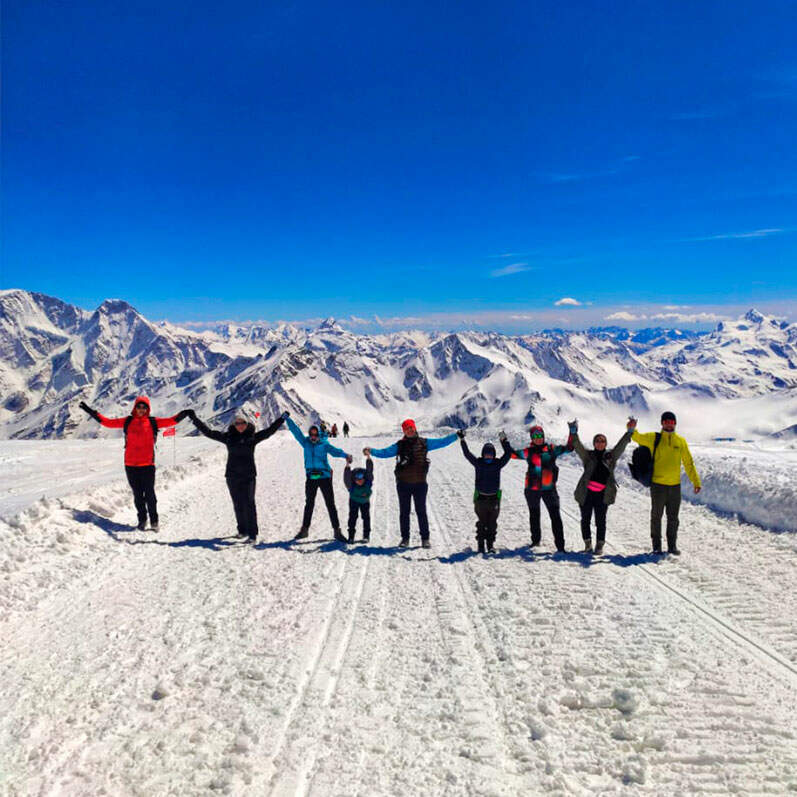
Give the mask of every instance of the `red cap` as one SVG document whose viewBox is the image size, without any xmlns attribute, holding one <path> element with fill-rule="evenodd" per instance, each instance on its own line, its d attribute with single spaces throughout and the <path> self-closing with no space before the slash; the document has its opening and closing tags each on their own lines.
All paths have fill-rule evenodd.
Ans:
<svg viewBox="0 0 797 797">
<path fill-rule="evenodd" d="M 415 421 L 412 419 L 407 419 L 402 422 L 401 426 L 403 431 L 412 430 L 417 431 Z"/>
</svg>

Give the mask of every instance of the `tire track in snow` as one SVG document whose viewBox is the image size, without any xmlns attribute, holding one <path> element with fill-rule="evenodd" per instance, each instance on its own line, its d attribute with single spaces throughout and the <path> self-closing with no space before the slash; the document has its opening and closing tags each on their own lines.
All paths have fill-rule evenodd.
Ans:
<svg viewBox="0 0 797 797">
<path fill-rule="evenodd" d="M 779 677 L 784 678 L 792 686 L 797 685 L 797 667 L 768 644 L 745 629 L 740 628 L 717 609 L 708 600 L 690 595 L 682 588 L 672 584 L 654 571 L 652 566 L 639 562 L 631 571 L 642 573 L 661 590 L 665 590 L 676 596 L 706 623 L 714 627 L 715 631 L 741 649 L 753 655 Z M 612 548 L 622 556 L 628 557 L 632 555 L 627 546 L 608 540 L 606 546 Z M 580 534 L 580 516 L 562 506 L 561 511 L 575 522 Z M 678 574 L 668 573 L 668 577 L 677 578 Z"/>
</svg>

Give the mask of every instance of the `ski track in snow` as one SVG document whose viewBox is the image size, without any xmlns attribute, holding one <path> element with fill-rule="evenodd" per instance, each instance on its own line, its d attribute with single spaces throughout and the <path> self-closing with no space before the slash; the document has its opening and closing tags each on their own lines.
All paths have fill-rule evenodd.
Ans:
<svg viewBox="0 0 797 797">
<path fill-rule="evenodd" d="M 129 529 L 134 514 L 121 468 L 119 481 L 77 494 L 37 502 L 0 530 L 0 793 L 86 795 L 192 794 L 357 795 L 599 793 L 778 793 L 797 789 L 797 739 L 794 728 L 797 651 L 797 549 L 791 535 L 768 533 L 693 505 L 682 507 L 681 558 L 650 558 L 647 495 L 623 487 L 608 516 L 608 554 L 600 559 L 579 554 L 552 557 L 550 526 L 543 510 L 543 550 L 531 553 L 520 463 L 506 465 L 496 556 L 474 553 L 473 470 L 456 446 L 431 453 L 429 504 L 432 550 L 420 549 L 414 515 L 411 549 L 398 550 L 398 508 L 390 462 L 376 461 L 372 542 L 345 547 L 333 541 L 322 500 L 317 503 L 310 539 L 293 545 L 304 500 L 300 450 L 281 434 L 258 448 L 260 543 L 253 549 L 235 541 L 221 448 L 159 475 L 160 535 Z M 559 479 L 568 548 L 579 549 L 581 541 L 572 491 L 579 471 L 564 459 Z M 333 460 L 337 506 L 345 529 L 347 506 L 340 460 Z M 340 441 L 356 457 L 367 440 Z"/>
</svg>

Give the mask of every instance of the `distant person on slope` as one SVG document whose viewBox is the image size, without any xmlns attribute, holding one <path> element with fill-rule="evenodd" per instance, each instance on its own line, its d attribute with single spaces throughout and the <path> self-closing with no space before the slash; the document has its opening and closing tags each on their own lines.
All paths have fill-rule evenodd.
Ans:
<svg viewBox="0 0 797 797">
<path fill-rule="evenodd" d="M 380 458 L 396 457 L 395 471 L 400 513 L 399 517 L 401 538 L 399 547 L 408 548 L 410 535 L 410 515 L 411 501 L 414 503 L 423 548 L 430 548 L 428 519 L 426 509 L 426 500 L 428 491 L 427 474 L 429 466 L 427 452 L 445 447 L 455 442 L 458 436 L 454 433 L 441 438 L 422 438 L 418 436 L 414 420 L 408 419 L 401 424 L 405 436 L 390 446 L 380 449 L 364 448 L 365 455 Z"/>
<path fill-rule="evenodd" d="M 344 438 L 348 438 L 349 436 L 349 432 L 350 428 L 347 422 L 344 421 L 344 423 L 342 429 Z"/>
<path fill-rule="evenodd" d="M 348 542 L 352 544 L 355 540 L 355 531 L 358 514 L 362 514 L 363 524 L 363 542 L 368 542 L 370 538 L 371 527 L 370 508 L 370 499 L 373 483 L 373 460 L 367 456 L 365 469 L 360 467 L 352 469 L 349 457 L 344 472 L 344 484 L 349 493 Z"/>
<path fill-rule="evenodd" d="M 130 416 L 115 418 L 107 418 L 81 401 L 79 407 L 106 428 L 123 428 L 125 439 L 124 463 L 128 482 L 132 490 L 138 517 L 138 529 L 142 531 L 146 529 L 148 514 L 151 529 L 157 532 L 159 528 L 155 482 L 154 448 L 158 429 L 174 426 L 189 414 L 187 410 L 182 410 L 174 416 L 166 418 L 154 417 L 150 415 L 150 403 L 148 397 L 140 396 L 135 400 Z"/>
<path fill-rule="evenodd" d="M 667 411 L 661 415 L 661 432 L 640 433 L 634 428 L 631 440 L 650 449 L 653 454 L 653 470 L 650 488 L 651 498 L 651 538 L 654 553 L 662 553 L 662 539 L 661 530 L 663 514 L 666 508 L 667 518 L 666 532 L 668 552 L 674 555 L 680 554 L 677 544 L 677 534 L 679 526 L 679 512 L 681 500 L 681 465 L 691 482 L 696 494 L 701 491 L 701 482 L 685 439 L 675 433 L 676 417 L 674 413 Z"/>
<path fill-rule="evenodd" d="M 629 442 L 636 422 L 629 420 L 626 431 L 611 451 L 607 451 L 607 437 L 601 433 L 593 436 L 593 450 L 587 450 L 581 442 L 577 430 L 572 435 L 573 446 L 584 467 L 583 473 L 575 489 L 574 496 L 580 507 L 581 519 L 581 529 L 585 554 L 593 551 L 591 536 L 591 517 L 594 511 L 596 530 L 596 542 L 594 553 L 599 556 L 603 554 L 606 531 L 606 519 L 608 508 L 615 501 L 618 488 L 614 473 L 617 464 Z"/>
<path fill-rule="evenodd" d="M 338 434 L 338 428 L 336 423 L 333 423 L 332 427 L 331 428 L 331 437 L 336 438 Z"/>
<path fill-rule="evenodd" d="M 474 510 L 477 516 L 476 530 L 477 546 L 480 553 L 493 553 L 500 507 L 501 493 L 500 485 L 501 469 L 508 463 L 512 456 L 512 450 L 503 431 L 498 434 L 504 453 L 500 458 L 496 458 L 496 450 L 494 444 L 487 442 L 482 448 L 481 455 L 478 459 L 471 453 L 465 441 L 465 430 L 457 431 L 464 456 L 475 468 Z"/>
<path fill-rule="evenodd" d="M 203 435 L 226 445 L 228 453 L 225 475 L 228 488 L 232 501 L 237 524 L 238 538 L 246 538 L 248 543 L 253 543 L 257 540 L 258 528 L 255 495 L 256 482 L 255 447 L 276 432 L 288 416 L 286 411 L 268 427 L 256 432 L 254 426 L 245 412 L 241 410 L 236 413 L 232 423 L 226 431 L 216 431 L 209 428 L 198 418 L 193 410 L 189 410 L 188 414 L 194 425 Z"/>
<path fill-rule="evenodd" d="M 291 432 L 304 451 L 304 464 L 306 473 L 304 514 L 301 527 L 294 539 L 298 540 L 308 538 L 317 492 L 320 490 L 324 499 L 333 529 L 335 541 L 347 542 L 347 538 L 341 532 L 339 518 L 335 504 L 332 480 L 332 472 L 327 459 L 328 455 L 341 458 L 348 458 L 347 453 L 331 444 L 326 436 L 322 436 L 319 427 L 315 425 L 310 426 L 307 437 L 289 416 L 286 422 Z"/>
<path fill-rule="evenodd" d="M 577 431 L 577 422 L 573 421 L 568 424 L 570 433 L 566 445 L 552 445 L 545 442 L 545 434 L 543 428 L 538 425 L 532 426 L 529 431 L 531 445 L 525 449 L 513 451 L 513 458 L 526 460 L 528 464 L 524 493 L 528 505 L 532 548 L 540 545 L 541 539 L 540 510 L 540 501 L 544 503 L 550 516 L 555 545 L 558 553 L 565 552 L 565 541 L 560 509 L 560 501 L 556 486 L 558 475 L 556 460 L 559 456 L 573 451 L 572 437 Z"/>
</svg>

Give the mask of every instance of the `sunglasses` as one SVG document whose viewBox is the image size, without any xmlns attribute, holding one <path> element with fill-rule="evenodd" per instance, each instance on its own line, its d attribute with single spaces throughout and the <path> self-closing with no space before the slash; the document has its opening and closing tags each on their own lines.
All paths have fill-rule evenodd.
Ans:
<svg viewBox="0 0 797 797">
<path fill-rule="evenodd" d="M 237 426 L 246 426 L 248 421 L 240 419 L 234 421 L 234 425 Z"/>
<path fill-rule="evenodd" d="M 539 433 L 535 433 L 531 435 L 532 440 L 533 439 L 544 439 L 544 435 Z"/>
<path fill-rule="evenodd" d="M 148 409 L 148 406 L 147 405 L 143 403 L 140 403 L 135 405 L 135 409 L 144 409 L 144 410 Z"/>
<path fill-rule="evenodd" d="M 596 438 L 594 442 L 595 444 L 602 443 L 606 444 L 607 442 L 608 441 L 604 438 L 599 438 Z"/>
</svg>

